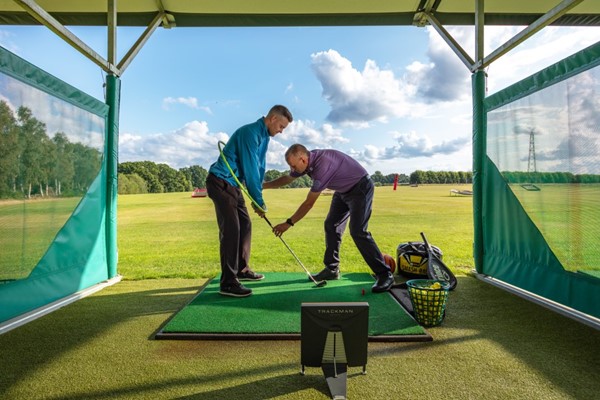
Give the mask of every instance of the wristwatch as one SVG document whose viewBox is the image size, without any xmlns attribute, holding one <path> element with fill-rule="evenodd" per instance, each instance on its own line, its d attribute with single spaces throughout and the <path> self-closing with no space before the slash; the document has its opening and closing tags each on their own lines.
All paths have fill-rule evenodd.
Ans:
<svg viewBox="0 0 600 400">
<path fill-rule="evenodd" d="M 292 218 L 288 218 L 286 221 L 286 223 L 293 227 L 294 225 L 294 224 L 291 219 Z"/>
</svg>

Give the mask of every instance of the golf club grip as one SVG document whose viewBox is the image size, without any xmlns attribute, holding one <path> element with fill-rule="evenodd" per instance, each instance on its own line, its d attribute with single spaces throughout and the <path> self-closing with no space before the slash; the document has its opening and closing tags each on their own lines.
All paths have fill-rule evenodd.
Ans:
<svg viewBox="0 0 600 400">
<path fill-rule="evenodd" d="M 430 246 L 424 233 L 425 232 L 421 232 L 420 234 L 422 238 L 429 254 L 430 252 L 431 254 L 432 250 Z"/>
<path fill-rule="evenodd" d="M 427 269 L 429 276 L 439 280 L 443 280 L 450 284 L 450 290 L 453 290 L 457 286 L 457 281 L 454 275 L 450 270 L 443 262 L 434 252 L 427 240 L 425 234 L 421 231 L 421 235 L 427 249 L 428 256 Z M 437 268 L 433 265 L 436 264 Z M 441 275 L 447 275 L 445 276 L 439 276 Z"/>
<path fill-rule="evenodd" d="M 428 275 L 438 278 L 433 267 L 434 260 L 435 254 L 434 256 L 433 250 L 429 244 L 425 235 L 424 232 L 420 233 L 426 247 L 427 251 L 428 258 L 427 263 L 427 267 Z"/>
</svg>

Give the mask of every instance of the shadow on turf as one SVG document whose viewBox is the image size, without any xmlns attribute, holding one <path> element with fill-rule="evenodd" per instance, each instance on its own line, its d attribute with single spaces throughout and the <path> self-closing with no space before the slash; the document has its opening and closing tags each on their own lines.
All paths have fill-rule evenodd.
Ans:
<svg viewBox="0 0 600 400">
<path fill-rule="evenodd" d="M 259 400 L 292 394 L 311 389 L 317 390 L 329 398 L 330 394 L 329 388 L 323 375 L 318 375 L 308 374 L 303 376 L 298 373 L 268 378 L 248 383 L 240 384 L 217 390 L 200 392 L 193 394 L 174 398 L 179 400 L 230 399 Z M 364 376 L 361 372 L 348 374 L 348 379 L 355 377 Z M 313 369 L 320 373 L 321 369 Z"/>
<path fill-rule="evenodd" d="M 231 387 L 209 391 L 204 391 L 184 396 L 174 398 L 180 400 L 229 399 L 259 400 L 292 394 L 311 389 L 317 390 L 325 395 L 329 396 L 329 391 L 324 377 L 316 375 L 306 375 L 302 376 L 298 373 L 279 376 L 263 379 L 248 383 L 236 384 L 234 379 Z"/>
<path fill-rule="evenodd" d="M 3 398 L 2 393 L 20 380 L 24 380 L 37 369 L 42 369 L 73 349 L 80 347 L 111 330 L 115 326 L 136 317 L 161 314 L 171 314 L 180 308 L 182 304 L 190 301 L 198 290 L 198 286 L 176 288 L 164 288 L 106 295 L 109 289 L 69 305 L 39 319 L 30 322 L 16 329 L 0 335 L 0 352 L 2 356 L 0 367 L 0 398 Z M 14 377 L 9 380 L 1 379 L 3 377 Z"/>
<path fill-rule="evenodd" d="M 469 276 L 460 278 L 460 288 L 449 293 L 446 318 L 440 326 L 428 328 L 435 340 L 427 343 L 407 343 L 396 346 L 369 350 L 369 356 L 383 356 L 393 354 L 407 354 L 421 350 L 425 347 L 441 348 L 458 344 L 484 340 L 496 343 L 519 360 L 537 371 L 572 398 L 590 398 L 580 393 L 593 382 L 597 388 L 597 367 L 600 356 L 600 332 L 590 327 Z M 576 373 L 577 377 L 581 379 L 580 385 L 574 384 L 573 376 L 566 376 L 567 371 Z"/>
<path fill-rule="evenodd" d="M 0 347 L 3 361 L 0 365 L 0 393 L 8 392 L 12 385 L 27 379 L 38 370 L 43 369 L 72 350 L 83 346 L 106 333 L 122 322 L 144 316 L 171 314 L 191 300 L 207 284 L 177 288 L 165 288 L 107 295 L 107 291 L 87 298 L 0 336 Z M 187 399 L 239 398 L 257 400 L 309 390 L 316 390 L 329 396 L 329 390 L 320 369 L 313 368 L 303 376 L 299 373 L 284 373 L 294 369 L 300 370 L 300 363 L 292 363 L 271 365 L 262 368 L 232 371 L 226 374 L 176 378 L 101 390 L 80 392 L 70 390 L 64 394 L 46 393 L 45 398 L 51 400 L 63 400 L 125 398 L 146 394 L 150 395 L 167 390 L 185 392 L 186 388 L 207 386 L 215 382 L 228 381 L 233 385 L 226 388 L 190 394 L 179 398 Z M 270 372 L 282 375 L 236 385 L 236 378 L 262 374 Z"/>
<path fill-rule="evenodd" d="M 114 398 L 122 399 L 146 394 L 150 396 L 157 392 L 169 391 L 168 392 L 184 391 L 186 387 L 206 385 L 229 378 L 232 386 L 220 389 L 201 391 L 177 397 L 168 397 L 172 399 L 230 399 L 261 400 L 300 392 L 312 389 L 329 396 L 329 390 L 324 377 L 319 375 L 302 375 L 298 373 L 287 374 L 244 383 L 236 384 L 236 376 L 250 376 L 254 372 L 263 374 L 266 370 L 262 368 L 256 371 L 249 370 L 232 372 L 226 376 L 209 376 L 193 378 L 171 379 L 171 380 L 114 389 L 103 391 L 87 391 L 83 393 L 76 393 L 65 396 L 47 397 L 47 400 L 78 400 L 84 398 L 88 400 Z M 298 364 L 278 365 L 276 369 L 288 369 Z M 354 375 L 348 375 L 350 379 Z M 163 398 L 159 396 L 155 398 Z"/>
<path fill-rule="evenodd" d="M 596 374 L 600 352 L 600 332 L 589 327 L 470 277 L 460 277 L 459 289 L 450 294 L 447 317 L 442 325 L 430 329 L 436 341 L 427 343 L 379 344 L 369 349 L 369 357 L 384 357 L 391 354 L 408 354 L 428 346 L 444 347 L 454 344 L 468 344 L 483 339 L 495 342 L 520 361 L 543 375 L 558 390 L 570 398 L 594 398 L 583 397 L 586 386 L 590 392 L 599 387 Z M 104 334 L 120 323 L 141 316 L 171 314 L 193 298 L 199 289 L 197 285 L 178 288 L 163 288 L 105 295 L 114 289 L 106 290 L 0 336 L 0 347 L 3 361 L 0 365 L 0 393 L 6 392 L 12 385 L 29 378 L 69 352 Z M 319 370 L 313 375 L 302 376 L 283 372 L 298 366 L 293 363 L 271 366 L 270 370 L 283 375 L 218 390 L 195 393 L 183 398 L 239 398 L 254 399 L 274 397 L 273 393 L 294 393 L 311 388 L 328 394 L 327 386 Z M 174 379 L 92 393 L 86 392 L 84 396 L 47 394 L 49 399 L 108 398 L 115 396 L 156 391 L 221 380 L 229 380 L 234 383 L 237 376 L 261 372 L 254 370 L 239 370 L 227 375 Z"/>
</svg>

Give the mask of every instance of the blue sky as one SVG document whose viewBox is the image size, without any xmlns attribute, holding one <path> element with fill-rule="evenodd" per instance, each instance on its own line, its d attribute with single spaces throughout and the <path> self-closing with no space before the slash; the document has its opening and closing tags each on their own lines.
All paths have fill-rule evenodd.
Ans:
<svg viewBox="0 0 600 400">
<path fill-rule="evenodd" d="M 471 88 L 469 72 L 433 29 L 412 27 L 344 27 L 292 28 L 192 28 L 158 29 L 122 76 L 119 162 L 146 160 L 168 164 L 175 168 L 198 165 L 208 168 L 218 155 L 217 140 L 226 140 L 239 126 L 259 119 L 273 104 L 284 104 L 292 111 L 295 120 L 286 130 L 271 141 L 267 158 L 267 169 L 287 170 L 282 154 L 289 145 L 298 142 L 311 148 L 336 148 L 354 156 L 372 173 L 410 173 L 417 169 L 471 171 Z M 43 27 L 17 27 L 1 26 L 0 45 L 92 96 L 103 99 L 103 73 L 99 68 Z M 600 40 L 600 28 L 547 28 L 490 66 L 488 70 L 488 93 L 493 93 L 567 56 Z M 69 29 L 100 54 L 106 58 L 106 29 L 73 27 Z M 487 27 L 486 32 L 486 55 L 516 34 L 523 27 Z M 144 30 L 140 28 L 120 28 L 118 34 L 119 61 Z M 473 54 L 473 28 L 449 27 L 450 31 L 468 53 Z"/>
</svg>

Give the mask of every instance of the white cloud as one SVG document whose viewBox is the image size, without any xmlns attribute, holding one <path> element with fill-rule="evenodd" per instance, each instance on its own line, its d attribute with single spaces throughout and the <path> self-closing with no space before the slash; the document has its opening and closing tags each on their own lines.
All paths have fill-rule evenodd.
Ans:
<svg viewBox="0 0 600 400">
<path fill-rule="evenodd" d="M 364 151 L 354 151 L 354 155 L 370 165 L 380 160 L 410 159 L 422 157 L 428 158 L 440 155 L 451 155 L 470 147 L 470 138 L 465 136 L 439 142 L 435 144 L 427 135 L 419 135 L 414 132 L 408 133 L 399 133 L 394 136 L 397 143 L 393 146 L 389 147 L 379 147 L 372 145 L 366 145 Z"/>
<path fill-rule="evenodd" d="M 218 149 L 217 144 L 219 140 L 227 142 L 229 135 L 221 132 L 217 133 L 210 132 L 208 125 L 205 121 L 193 121 L 174 131 L 144 136 L 130 133 L 121 133 L 119 141 L 120 162 L 151 160 L 157 163 L 165 163 L 174 168 L 180 168 L 193 165 L 199 165 L 208 168 L 218 158 Z M 289 168 L 284 160 L 284 153 L 292 143 L 302 143 L 311 148 L 326 148 L 334 146 L 338 143 L 345 143 L 349 140 L 343 137 L 340 130 L 333 128 L 329 123 L 317 128 L 315 121 L 296 120 L 280 134 L 271 139 L 266 159 L 268 169 L 284 170 Z"/>
<path fill-rule="evenodd" d="M 600 30 L 592 27 L 547 27 L 542 30 L 515 48 L 492 63 L 487 70 L 488 76 L 488 88 L 490 94 L 519 81 L 561 60 L 570 55 L 595 43 L 600 39 Z M 486 27 L 485 35 L 486 41 L 486 55 L 497 49 L 525 27 L 495 27 Z M 473 34 L 469 40 L 473 43 Z"/>
<path fill-rule="evenodd" d="M 283 141 L 289 144 L 300 143 L 308 147 L 328 148 L 339 144 L 349 142 L 349 140 L 342 135 L 342 130 L 334 128 L 331 124 L 325 123 L 319 127 L 315 121 L 305 120 L 296 120 L 291 124 L 279 135 L 275 137 L 276 140 Z"/>
<path fill-rule="evenodd" d="M 287 146 L 279 142 L 276 137 L 270 140 L 269 146 L 266 157 L 267 170 L 274 169 L 280 171 L 289 169 L 289 167 L 285 161 L 285 157 L 284 156 L 286 151 L 289 146 Z"/>
<path fill-rule="evenodd" d="M 193 97 L 167 97 L 163 99 L 162 105 L 164 110 L 170 110 L 170 105 L 176 105 L 180 104 L 190 108 L 195 109 L 202 110 L 212 115 L 212 111 L 209 107 L 203 106 L 199 106 L 197 98 Z"/>
<path fill-rule="evenodd" d="M 103 151 L 104 147 L 104 136 L 105 126 L 103 118 L 47 93 L 4 74 L 0 74 L 0 86 L 4 88 L 4 93 L 0 97 L 16 115 L 17 109 L 22 106 L 30 110 L 33 118 L 43 123 L 47 134 L 51 139 L 59 132 L 64 133 L 71 143 L 79 143 Z"/>
<path fill-rule="evenodd" d="M 309 150 L 317 148 L 334 148 L 344 143 L 348 143 L 350 140 L 343 136 L 341 130 L 335 128 L 330 124 L 326 123 L 318 127 L 316 122 L 308 120 L 294 120 L 282 133 L 271 139 L 267 156 L 267 169 L 287 170 L 289 167 L 285 161 L 284 154 L 288 147 L 295 143 L 300 143 L 306 146 Z"/>
<path fill-rule="evenodd" d="M 329 121 L 356 128 L 367 127 L 371 121 L 387 122 L 390 117 L 402 117 L 411 115 L 418 107 L 409 101 L 410 89 L 403 84 L 401 80 L 397 79 L 392 71 L 380 69 L 375 61 L 367 60 L 363 70 L 359 71 L 354 68 L 349 60 L 340 55 L 336 50 L 330 50 L 311 54 L 312 68 L 321 84 L 323 90 L 322 94 L 331 106 L 331 110 L 327 117 Z"/>
<path fill-rule="evenodd" d="M 157 163 L 165 163 L 176 169 L 193 165 L 199 165 L 207 168 L 218 158 L 218 141 L 227 141 L 229 137 L 225 132 L 210 133 L 206 122 L 198 121 L 191 121 L 175 131 L 144 136 L 128 133 L 121 134 L 119 138 L 119 152 L 120 162 L 151 160 Z"/>
<path fill-rule="evenodd" d="M 290 92 L 294 89 L 294 84 L 290 82 L 286 88 L 284 93 L 286 93 L 286 94 Z"/>
<path fill-rule="evenodd" d="M 488 80 L 487 85 L 490 94 L 518 81 L 600 40 L 600 30 L 593 28 L 548 27 L 529 38 L 514 49 L 496 60 L 487 68 Z M 427 52 L 428 62 L 413 61 L 407 68 L 406 82 L 414 87 L 417 92 L 427 102 L 460 100 L 471 96 L 470 72 L 439 34 L 432 28 L 428 26 L 429 44 Z M 512 26 L 486 26 L 484 33 L 484 51 L 485 57 L 500 47 L 525 28 Z M 475 31 L 473 27 L 447 27 L 448 32 L 460 45 L 464 51 L 474 59 Z"/>
<path fill-rule="evenodd" d="M 406 81 L 418 97 L 428 104 L 445 101 L 463 100 L 470 96 L 469 85 L 469 71 L 435 30 L 428 27 L 429 45 L 427 53 L 428 59 L 427 63 L 416 61 L 407 66 Z M 452 32 L 453 37 L 459 41 L 464 40 L 468 33 L 464 30 L 457 30 Z"/>
</svg>

